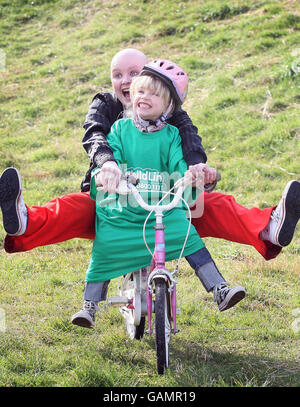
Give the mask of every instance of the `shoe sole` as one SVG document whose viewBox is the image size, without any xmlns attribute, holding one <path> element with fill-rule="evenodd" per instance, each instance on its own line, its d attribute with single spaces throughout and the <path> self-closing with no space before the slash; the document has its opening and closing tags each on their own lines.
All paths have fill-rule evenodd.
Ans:
<svg viewBox="0 0 300 407">
<path fill-rule="evenodd" d="M 17 235 L 22 228 L 20 215 L 18 211 L 18 204 L 20 197 L 22 193 L 22 185 L 21 178 L 19 173 L 16 169 L 11 167 L 3 171 L 0 178 L 0 182 L 6 180 L 6 183 L 10 185 L 13 191 L 13 195 L 10 199 L 6 200 L 2 196 L 0 200 L 0 204 L 3 216 L 3 225 L 6 233 L 12 236 Z M 8 216 L 8 213 L 12 214 L 15 216 Z"/>
<path fill-rule="evenodd" d="M 86 319 L 82 317 L 77 317 L 71 320 L 72 324 L 82 327 L 87 328 L 93 329 L 94 327 L 94 325 Z"/>
<path fill-rule="evenodd" d="M 225 302 L 222 306 L 222 302 L 219 306 L 219 309 L 221 312 L 226 310 L 234 306 L 235 305 L 245 297 L 245 292 L 243 288 L 241 287 L 236 287 L 236 291 L 229 292 L 227 296 L 226 297 L 226 304 Z"/>
<path fill-rule="evenodd" d="M 284 207 L 284 212 L 282 226 L 278 229 L 279 231 L 277 238 L 279 245 L 283 247 L 289 245 L 294 235 L 295 229 L 300 217 L 300 182 L 294 180 L 289 182 L 284 192 L 283 197 L 285 194 L 283 209 Z"/>
</svg>

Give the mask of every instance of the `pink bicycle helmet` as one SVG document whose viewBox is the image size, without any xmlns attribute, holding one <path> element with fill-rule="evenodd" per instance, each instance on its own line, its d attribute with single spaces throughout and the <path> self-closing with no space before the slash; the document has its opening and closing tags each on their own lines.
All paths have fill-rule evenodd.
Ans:
<svg viewBox="0 0 300 407">
<path fill-rule="evenodd" d="M 152 75 L 157 77 L 163 81 L 168 87 L 175 102 L 175 109 L 178 109 L 184 101 L 187 94 L 188 86 L 188 77 L 184 70 L 176 64 L 171 61 L 167 60 L 159 59 L 160 60 L 155 60 L 144 66 L 140 74 L 141 75 Z"/>
</svg>

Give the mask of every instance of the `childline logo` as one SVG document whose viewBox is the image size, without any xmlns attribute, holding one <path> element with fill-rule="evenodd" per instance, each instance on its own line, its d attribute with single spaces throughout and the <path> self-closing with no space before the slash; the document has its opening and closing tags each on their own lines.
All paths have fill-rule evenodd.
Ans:
<svg viewBox="0 0 300 407">
<path fill-rule="evenodd" d="M 5 54 L 4 50 L 0 49 L 0 72 L 5 72 L 6 68 L 6 52 Z"/>
<path fill-rule="evenodd" d="M 171 189 L 182 176 L 182 174 L 178 172 L 174 172 L 170 174 L 167 172 L 161 172 L 153 168 L 127 167 L 127 164 L 122 164 L 121 169 L 124 174 L 134 174 L 139 181 L 137 185 L 137 189 L 149 205 L 157 205 L 163 196 L 164 198 L 161 204 L 166 205 L 170 203 L 173 200 L 176 189 Z M 185 207 L 185 205 L 190 205 L 190 214 L 192 218 L 197 218 L 202 217 L 204 205 L 203 180 L 200 180 L 195 187 L 188 186 L 183 193 L 182 197 L 185 201 L 185 204 L 180 200 L 176 207 Z M 105 192 L 102 190 L 98 190 L 96 200 L 100 207 L 106 207 L 110 209 L 118 209 L 126 207 L 137 208 L 139 204 L 132 194 L 124 194 L 105 196 Z M 171 191 L 170 195 L 167 191 Z"/>
<path fill-rule="evenodd" d="M 6 325 L 5 310 L 1 308 L 0 309 L 0 332 L 6 332 Z"/>
</svg>

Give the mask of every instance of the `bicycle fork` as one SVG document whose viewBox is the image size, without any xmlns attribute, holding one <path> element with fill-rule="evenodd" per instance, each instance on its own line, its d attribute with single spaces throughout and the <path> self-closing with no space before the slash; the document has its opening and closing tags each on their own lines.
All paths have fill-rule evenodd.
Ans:
<svg viewBox="0 0 300 407">
<path fill-rule="evenodd" d="M 163 215 L 160 213 L 156 213 L 156 225 L 154 226 L 155 230 L 155 246 L 154 257 L 152 260 L 149 273 L 146 293 L 148 321 L 148 333 L 152 334 L 152 296 L 155 279 L 162 278 L 165 280 L 168 293 L 168 299 L 170 299 L 167 304 L 168 308 L 168 313 L 170 316 L 170 323 L 172 320 L 172 325 L 171 332 L 175 333 L 177 332 L 176 319 L 177 310 L 176 293 L 176 282 L 173 278 L 172 274 L 165 268 L 165 240 L 164 227 L 162 220 Z"/>
</svg>

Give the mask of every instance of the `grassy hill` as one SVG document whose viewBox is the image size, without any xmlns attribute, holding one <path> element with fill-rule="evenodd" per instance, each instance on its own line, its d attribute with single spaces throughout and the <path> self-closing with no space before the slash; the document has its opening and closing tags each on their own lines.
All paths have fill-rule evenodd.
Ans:
<svg viewBox="0 0 300 407">
<path fill-rule="evenodd" d="M 88 159 L 81 145 L 83 134 L 82 124 L 93 96 L 99 91 L 110 89 L 109 67 L 112 56 L 124 47 L 139 48 L 151 58 L 165 57 L 181 64 L 190 76 L 189 96 L 184 106 L 198 128 L 211 164 L 223 172 L 218 190 L 232 195 L 244 206 L 262 208 L 277 204 L 286 183 L 300 175 L 300 6 L 296 0 L 217 1 L 213 0 L 166 1 L 146 0 L 60 0 L 0 0 L 0 114 L 0 169 L 15 165 L 22 174 L 25 200 L 28 205 L 40 205 L 60 195 L 79 191 L 81 180 L 88 167 Z M 78 239 L 20 254 L 8 255 L 1 249 L 0 307 L 5 317 L 6 331 L 0 333 L 0 386 L 300 386 L 299 334 L 292 328 L 299 317 L 300 232 L 298 227 L 294 240 L 276 259 L 266 263 L 253 248 L 210 238 L 205 241 L 226 279 L 234 284 L 240 283 L 247 289 L 247 296 L 240 306 L 221 314 L 184 262 L 178 286 L 182 313 L 179 319 L 180 333 L 171 339 L 171 369 L 163 378 L 156 376 L 153 338 L 147 337 L 141 342 L 131 342 L 125 333 L 120 313 L 113 308 L 98 317 L 95 330 L 85 330 L 71 325 L 70 316 L 81 307 L 83 284 L 92 244 L 88 241 Z M 5 234 L 1 229 L 0 237 L 3 242 Z M 110 292 L 117 286 L 113 281 Z"/>
</svg>

